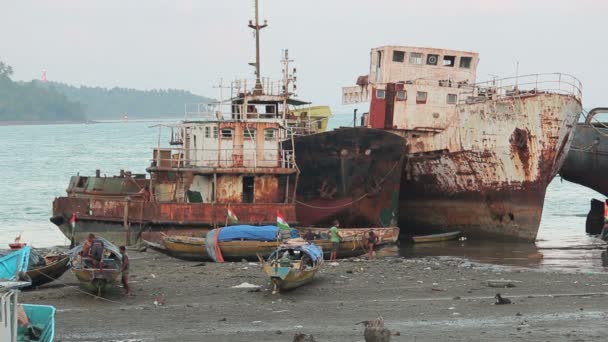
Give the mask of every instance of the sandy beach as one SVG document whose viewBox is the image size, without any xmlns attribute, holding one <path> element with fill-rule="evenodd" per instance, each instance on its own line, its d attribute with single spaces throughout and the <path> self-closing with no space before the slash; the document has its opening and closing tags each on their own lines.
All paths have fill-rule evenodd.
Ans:
<svg viewBox="0 0 608 342">
<path fill-rule="evenodd" d="M 363 341 L 363 326 L 356 323 L 382 316 L 387 327 L 395 334 L 392 341 L 592 341 L 608 336 L 608 329 L 604 323 L 608 315 L 608 273 L 550 272 L 524 268 L 503 267 L 471 263 L 464 259 L 450 258 L 409 259 L 389 257 L 368 261 L 356 258 L 339 261 L 337 265 L 326 262 L 318 277 L 310 284 L 290 292 L 272 295 L 268 281 L 257 263 L 241 262 L 220 264 L 183 261 L 149 250 L 145 252 L 130 251 L 132 284 L 136 297 L 124 297 L 120 286 L 105 295 L 107 300 L 97 299 L 78 290 L 78 284 L 70 270 L 57 282 L 21 294 L 20 302 L 56 305 L 56 341 L 292 341 L 295 332 L 312 334 L 316 341 Z M 509 280 L 516 287 L 496 288 L 488 286 L 488 280 Z M 494 305 L 494 296 L 498 292 L 512 301 L 512 305 Z M 262 286 L 257 290 L 231 288 L 245 282 Z M 164 301 L 164 305 L 154 305 L 155 301 Z"/>
</svg>

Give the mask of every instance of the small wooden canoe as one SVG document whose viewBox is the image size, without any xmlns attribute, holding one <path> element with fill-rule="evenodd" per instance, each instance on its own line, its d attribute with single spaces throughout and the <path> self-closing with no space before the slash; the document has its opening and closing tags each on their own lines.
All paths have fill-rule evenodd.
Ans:
<svg viewBox="0 0 608 342">
<path fill-rule="evenodd" d="M 205 238 L 180 236 L 163 236 L 163 246 L 160 246 L 149 242 L 148 245 L 179 259 L 203 261 L 211 260 L 205 244 Z M 225 260 L 234 260 L 239 261 L 243 259 L 250 260 L 257 260 L 258 256 L 267 257 L 276 250 L 280 244 L 276 241 L 260 241 L 243 240 L 239 241 L 227 241 L 219 243 L 220 249 Z M 339 258 L 345 258 L 364 254 L 366 250 L 362 236 L 345 236 L 340 244 L 337 256 Z M 315 244 L 322 248 L 325 253 L 329 255 L 332 245 L 330 240 L 325 239 L 321 240 L 312 240 Z"/>
<path fill-rule="evenodd" d="M 412 238 L 415 244 L 416 243 L 428 243 L 445 241 L 457 239 L 461 233 L 460 231 L 456 231 L 454 232 L 444 233 L 419 236 L 413 236 Z"/>
<path fill-rule="evenodd" d="M 70 267 L 68 264 L 69 262 L 69 256 L 65 254 L 61 254 L 63 255 L 46 256 L 44 258 L 46 262 L 46 265 L 40 267 L 32 268 L 28 269 L 27 274 L 31 280 L 31 287 L 40 286 L 51 282 L 56 279 L 60 278 Z"/>
<path fill-rule="evenodd" d="M 260 258 L 263 270 L 271 279 L 273 286 L 273 294 L 277 293 L 281 290 L 288 290 L 297 288 L 310 282 L 318 272 L 323 262 L 323 252 L 320 247 L 312 243 L 307 243 L 302 241 L 295 244 L 283 244 L 265 260 Z M 291 256 L 285 258 L 284 253 Z"/>
</svg>

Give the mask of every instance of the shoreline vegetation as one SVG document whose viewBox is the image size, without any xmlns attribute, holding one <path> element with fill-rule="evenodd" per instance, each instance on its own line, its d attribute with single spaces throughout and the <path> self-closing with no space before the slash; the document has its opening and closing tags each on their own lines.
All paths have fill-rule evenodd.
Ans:
<svg viewBox="0 0 608 342">
<path fill-rule="evenodd" d="M 126 114 L 130 120 L 146 120 L 161 119 L 182 116 L 184 112 L 184 105 L 188 103 L 208 103 L 214 99 L 196 95 L 186 90 L 166 89 L 140 90 L 119 87 L 109 88 L 82 86 L 77 87 L 68 84 L 48 81 L 34 80 L 26 82 L 12 80 L 13 68 L 0 60 L 0 126 L 23 125 L 97 123 L 103 120 L 111 120 L 120 121 Z"/>
</svg>

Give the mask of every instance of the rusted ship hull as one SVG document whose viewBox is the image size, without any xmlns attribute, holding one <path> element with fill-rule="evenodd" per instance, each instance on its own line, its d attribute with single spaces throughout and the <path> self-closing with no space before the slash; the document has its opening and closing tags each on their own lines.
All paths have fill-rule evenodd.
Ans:
<svg viewBox="0 0 608 342">
<path fill-rule="evenodd" d="M 565 162 L 560 171 L 560 174 L 562 178 L 571 182 L 585 186 L 599 192 L 608 198 L 608 179 L 605 174 L 608 170 L 608 124 L 592 121 L 596 113 L 604 113 L 608 112 L 608 108 L 596 108 L 591 110 L 585 123 L 579 123 L 576 127 L 571 149 L 569 151 Z"/>
<path fill-rule="evenodd" d="M 333 220 L 339 220 L 342 226 L 359 228 L 395 226 L 398 215 L 398 199 L 405 144 L 404 139 L 385 131 L 360 127 L 356 128 L 341 128 L 332 131 L 295 138 L 296 162 L 300 170 L 296 195 L 296 213 L 301 226 L 330 227 Z M 286 141 L 287 148 L 291 146 L 291 141 Z"/>
<path fill-rule="evenodd" d="M 409 154 L 402 181 L 400 199 L 400 227 L 409 234 L 459 230 L 469 237 L 496 237 L 507 239 L 534 241 L 539 227 L 547 185 L 557 173 L 564 161 L 572 140 L 571 132 L 581 112 L 581 104 L 574 96 L 556 94 L 533 94 L 456 106 L 461 118 L 462 126 L 451 132 L 436 134 L 437 141 L 453 136 L 446 150 Z M 427 137 L 407 142 L 416 147 L 433 141 Z"/>
<path fill-rule="evenodd" d="M 138 243 L 142 238 L 155 243 L 162 244 L 162 234 L 173 235 L 198 236 L 204 236 L 206 232 L 218 226 L 226 226 L 228 204 L 194 203 L 176 203 L 115 200 L 60 197 L 54 200 L 52 222 L 57 225 L 66 238 L 77 242 L 84 240 L 89 233 L 103 236 L 108 240 L 118 245 Z M 256 225 L 275 224 L 277 210 L 281 212 L 289 224 L 296 224 L 294 204 L 266 204 L 240 203 L 230 205 L 231 210 L 239 214 L 239 223 Z M 73 213 L 77 218 L 74 229 L 69 221 Z"/>
</svg>

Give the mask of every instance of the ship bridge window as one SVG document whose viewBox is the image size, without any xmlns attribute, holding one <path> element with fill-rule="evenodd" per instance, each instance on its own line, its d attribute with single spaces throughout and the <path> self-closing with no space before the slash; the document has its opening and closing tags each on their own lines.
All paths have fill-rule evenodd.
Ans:
<svg viewBox="0 0 608 342">
<path fill-rule="evenodd" d="M 401 90 L 396 92 L 396 99 L 399 101 L 405 101 L 407 98 L 407 94 L 405 90 Z"/>
<path fill-rule="evenodd" d="M 427 100 L 427 92 L 422 92 L 418 91 L 416 95 L 416 104 L 426 104 Z"/>
<path fill-rule="evenodd" d="M 223 139 L 232 139 L 233 135 L 233 130 L 230 128 L 223 128 L 221 131 L 222 140 Z"/>
<path fill-rule="evenodd" d="M 465 68 L 469 69 L 471 67 L 472 57 L 460 57 L 460 62 L 459 64 L 460 68 Z"/>
<path fill-rule="evenodd" d="M 429 54 L 427 55 L 426 64 L 429 65 L 437 65 L 439 57 L 439 55 L 435 54 Z"/>
<path fill-rule="evenodd" d="M 423 54 L 421 53 L 413 53 L 415 52 L 411 53 L 410 54 L 409 60 L 410 64 L 422 64 Z"/>
<path fill-rule="evenodd" d="M 205 138 L 210 138 L 211 136 L 211 128 L 207 126 L 206 128 L 205 126 Z"/>
<path fill-rule="evenodd" d="M 447 94 L 447 104 L 456 104 L 457 102 L 457 95 L 455 94 Z"/>
<path fill-rule="evenodd" d="M 453 67 L 455 64 L 456 56 L 451 56 L 445 55 L 447 56 L 443 56 L 443 66 Z"/>
<path fill-rule="evenodd" d="M 265 140 L 267 141 L 274 140 L 275 136 L 276 129 L 271 128 L 267 128 L 266 130 L 265 128 Z"/>
<path fill-rule="evenodd" d="M 218 137 L 218 128 L 219 127 L 215 126 L 213 128 L 213 138 L 217 139 Z"/>
<path fill-rule="evenodd" d="M 255 139 L 255 129 L 253 128 L 245 127 L 244 134 L 244 138 L 247 139 Z"/>
<path fill-rule="evenodd" d="M 404 51 L 400 51 L 397 50 L 393 51 L 393 62 L 404 62 L 405 57 L 405 53 Z"/>
<path fill-rule="evenodd" d="M 379 99 L 385 99 L 385 94 L 386 96 L 385 92 L 386 93 L 384 89 L 376 89 L 376 98 Z"/>
</svg>

